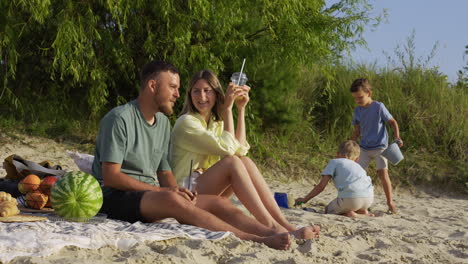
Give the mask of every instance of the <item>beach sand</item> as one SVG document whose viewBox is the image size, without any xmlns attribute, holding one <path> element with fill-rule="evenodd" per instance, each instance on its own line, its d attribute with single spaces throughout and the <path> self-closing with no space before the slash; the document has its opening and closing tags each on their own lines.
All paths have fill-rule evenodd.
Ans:
<svg viewBox="0 0 468 264">
<path fill-rule="evenodd" d="M 336 191 L 330 183 L 324 192 L 304 206 L 315 209 L 316 213 L 298 209 L 283 209 L 284 214 L 291 222 L 301 227 L 312 223 L 321 225 L 321 238 L 304 241 L 295 241 L 290 250 L 282 251 L 271 249 L 261 244 L 240 240 L 232 235 L 219 241 L 176 239 L 161 241 L 148 241 L 137 244 L 128 250 L 122 250 L 109 246 L 94 250 L 85 249 L 69 246 L 49 256 L 43 257 L 17 257 L 8 263 L 109 263 L 113 262 L 128 263 L 257 263 L 371 263 L 468 263 L 468 195 L 451 195 L 414 188 L 410 190 L 396 189 L 394 196 L 400 213 L 395 215 L 386 214 L 385 198 L 380 186 L 376 187 L 375 202 L 371 209 L 378 216 L 352 219 L 341 216 L 323 214 L 324 206 L 336 196 Z M 0 133 L 0 161 L 12 154 L 17 154 L 26 159 L 38 162 L 46 160 L 61 164 L 65 170 L 78 170 L 71 158 L 66 154 L 66 150 L 76 151 L 71 145 L 61 144 L 49 139 L 19 135 L 12 137 Z M 305 195 L 313 186 L 312 181 L 281 183 L 268 177 L 268 181 L 273 191 L 285 192 L 294 197 Z M 0 168 L 0 177 L 5 176 L 5 171 Z M 245 211 L 234 197 L 233 202 Z"/>
</svg>

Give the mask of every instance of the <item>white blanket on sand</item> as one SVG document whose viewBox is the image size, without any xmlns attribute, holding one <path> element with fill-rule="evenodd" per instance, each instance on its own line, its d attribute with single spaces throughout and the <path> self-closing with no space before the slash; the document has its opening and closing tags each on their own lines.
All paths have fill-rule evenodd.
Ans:
<svg viewBox="0 0 468 264">
<path fill-rule="evenodd" d="M 153 241 L 164 240 L 174 238 L 205 239 L 216 240 L 224 238 L 230 234 L 229 232 L 215 232 L 188 225 L 179 224 L 173 219 L 169 219 L 161 223 L 155 223 L 149 224 L 138 222 L 131 224 L 127 222 L 106 219 L 99 221 L 92 221 L 85 223 L 51 220 L 41 222 L 30 222 L 0 223 L 0 262 L 6 262 L 20 256 L 47 256 L 57 252 L 65 246 L 73 246 L 90 249 L 96 249 L 106 246 L 113 246 L 120 249 L 127 250 L 137 243 L 147 241 Z"/>
</svg>

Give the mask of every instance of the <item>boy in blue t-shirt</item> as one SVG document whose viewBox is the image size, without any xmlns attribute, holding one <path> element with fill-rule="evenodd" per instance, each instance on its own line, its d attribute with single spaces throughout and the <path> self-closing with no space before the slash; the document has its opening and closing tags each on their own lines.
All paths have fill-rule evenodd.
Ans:
<svg viewBox="0 0 468 264">
<path fill-rule="evenodd" d="M 350 217 L 357 217 L 359 213 L 363 215 L 374 216 L 367 211 L 373 202 L 373 186 L 370 178 L 362 167 L 356 162 L 359 158 L 360 150 L 359 146 L 354 140 L 349 140 L 340 144 L 337 154 L 337 158 L 330 161 L 322 173 L 322 179 L 307 196 L 295 200 L 296 204 L 305 203 L 322 192 L 328 183 L 330 179 L 332 179 L 338 191 L 338 197 L 329 203 L 325 209 L 325 213 L 332 214 L 338 214 Z"/>
<path fill-rule="evenodd" d="M 398 123 L 389 112 L 382 102 L 372 101 L 372 88 L 368 80 L 364 78 L 360 78 L 355 80 L 352 84 L 350 89 L 355 101 L 359 106 L 355 108 L 352 122 L 354 129 L 351 139 L 356 140 L 360 137 L 361 154 L 358 163 L 366 170 L 370 163 L 374 158 L 376 162 L 377 173 L 382 182 L 383 188 L 386 196 L 388 208 L 391 213 L 396 213 L 396 207 L 393 201 L 392 194 L 392 187 L 388 172 L 388 163 L 386 158 L 381 155 L 384 150 L 388 147 L 388 135 L 385 125 L 388 121 L 393 128 L 395 140 L 401 148 L 403 146 L 403 142 L 400 137 Z"/>
</svg>

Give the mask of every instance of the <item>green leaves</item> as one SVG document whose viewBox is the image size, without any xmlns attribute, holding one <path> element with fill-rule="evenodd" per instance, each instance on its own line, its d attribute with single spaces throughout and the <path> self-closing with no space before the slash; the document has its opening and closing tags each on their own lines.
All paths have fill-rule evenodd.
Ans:
<svg viewBox="0 0 468 264">
<path fill-rule="evenodd" d="M 169 60 L 181 70 L 182 92 L 191 75 L 201 69 L 208 68 L 218 73 L 223 84 L 227 84 L 230 73 L 239 70 L 243 58 L 248 58 L 245 70 L 254 89 L 251 110 L 260 120 L 268 120 L 260 126 L 278 126 L 285 122 L 295 122 L 293 116 L 298 110 L 287 103 L 298 88 L 297 69 L 340 57 L 342 51 L 361 40 L 362 25 L 374 19 L 368 16 L 367 0 L 341 1 L 332 7 L 326 7 L 324 0 L 295 1 L 246 0 L 232 1 L 186 0 L 136 1 L 118 0 L 96 1 L 48 0 L 13 0 L 0 2 L 0 12 L 6 15 L 0 19 L 0 50 L 2 67 L 0 73 L 3 86 L 0 95 L 0 102 L 5 105 L 6 113 L 23 113 L 31 118 L 35 108 L 29 107 L 40 96 L 60 98 L 67 107 L 63 114 L 68 117 L 71 112 L 78 118 L 85 116 L 98 120 L 102 114 L 114 106 L 138 96 L 138 73 L 142 65 L 150 60 Z M 17 107 L 25 107 L 21 112 Z M 40 87 L 40 93 L 35 92 Z"/>
</svg>

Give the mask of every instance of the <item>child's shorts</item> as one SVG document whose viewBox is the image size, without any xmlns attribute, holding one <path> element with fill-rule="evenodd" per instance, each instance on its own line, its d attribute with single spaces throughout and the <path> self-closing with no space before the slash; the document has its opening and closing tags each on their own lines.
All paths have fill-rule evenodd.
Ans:
<svg viewBox="0 0 468 264">
<path fill-rule="evenodd" d="M 325 213 L 330 214 L 342 214 L 351 211 L 363 210 L 367 210 L 372 204 L 374 199 L 373 200 L 373 196 L 368 198 L 337 198 L 332 201 L 327 205 L 325 209 Z"/>
<path fill-rule="evenodd" d="M 387 169 L 388 167 L 388 162 L 386 158 L 381 155 L 382 153 L 385 149 L 366 150 L 362 148 L 360 150 L 360 156 L 358 162 L 361 166 L 362 168 L 367 169 L 371 161 L 375 159 L 376 161 L 376 166 L 377 170 L 383 169 Z"/>
</svg>

